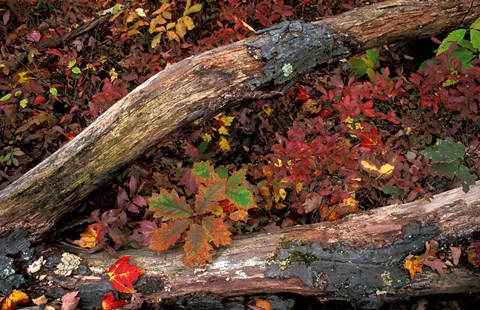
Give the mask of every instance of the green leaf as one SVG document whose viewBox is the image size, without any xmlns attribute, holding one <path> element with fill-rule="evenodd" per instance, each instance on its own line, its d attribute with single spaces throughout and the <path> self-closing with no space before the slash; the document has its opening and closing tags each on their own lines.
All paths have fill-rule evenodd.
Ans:
<svg viewBox="0 0 480 310">
<path fill-rule="evenodd" d="M 208 236 L 205 233 L 204 229 L 200 225 L 196 224 L 192 224 L 189 230 L 186 235 L 185 244 L 183 248 L 186 254 L 182 261 L 192 267 L 196 265 L 204 265 L 212 260 L 212 253 L 214 250 L 212 246 L 210 245 Z"/>
<path fill-rule="evenodd" d="M 480 30 L 480 17 L 476 19 L 476 21 L 469 27 L 472 29 Z"/>
<path fill-rule="evenodd" d="M 379 50 L 375 49 L 370 49 L 366 51 L 366 55 L 368 60 L 370 60 L 374 67 L 377 62 L 380 54 Z"/>
<path fill-rule="evenodd" d="M 404 191 L 400 188 L 396 186 L 387 185 L 383 185 L 381 188 L 382 192 L 393 197 L 399 197 L 403 192 Z"/>
<path fill-rule="evenodd" d="M 255 207 L 255 200 L 253 195 L 249 190 L 244 187 L 237 186 L 239 187 L 228 187 L 227 190 L 226 195 L 229 200 L 233 204 L 239 209 L 247 210 L 251 208 Z"/>
<path fill-rule="evenodd" d="M 245 169 L 241 169 L 241 170 L 234 172 L 229 178 L 227 183 L 228 187 L 238 186 L 243 184 L 246 180 L 246 171 Z"/>
<path fill-rule="evenodd" d="M 25 99 L 22 99 L 19 103 L 22 108 L 25 108 L 28 104 L 28 99 L 24 98 Z"/>
<path fill-rule="evenodd" d="M 201 11 L 202 8 L 202 4 L 194 4 L 194 5 L 190 7 L 186 10 L 184 11 L 183 16 L 186 16 L 192 13 L 198 12 Z"/>
<path fill-rule="evenodd" d="M 459 48 L 452 53 L 452 58 L 455 58 L 460 60 L 462 64 L 462 68 L 465 69 L 472 68 L 471 61 L 477 57 L 469 50 L 467 50 L 463 48 Z"/>
<path fill-rule="evenodd" d="M 195 198 L 195 211 L 199 214 L 205 214 L 211 212 L 212 208 L 216 206 L 218 202 L 225 199 L 226 191 L 226 180 L 219 177 L 216 179 L 212 180 L 205 185 L 199 185 L 198 192 Z"/>
<path fill-rule="evenodd" d="M 438 175 L 441 176 L 445 176 L 452 177 L 456 174 L 455 173 L 459 167 L 459 161 L 457 160 L 453 160 L 455 161 L 444 163 L 445 162 L 433 163 L 430 167 L 430 169 Z"/>
<path fill-rule="evenodd" d="M 223 166 L 215 168 L 215 171 L 220 177 L 225 179 L 228 178 L 228 168 Z"/>
<path fill-rule="evenodd" d="M 175 245 L 175 244 L 181 237 L 188 227 L 193 221 L 191 220 L 182 220 L 178 221 L 173 221 L 163 225 L 152 233 L 152 238 L 149 247 L 154 250 L 158 251 L 162 251 L 166 250 Z"/>
<path fill-rule="evenodd" d="M 192 169 L 193 174 L 197 179 L 200 182 L 205 183 L 208 179 L 213 178 L 217 175 L 216 174 L 212 165 L 207 161 L 203 162 L 195 163 Z"/>
<path fill-rule="evenodd" d="M 470 32 L 470 41 L 474 47 L 478 50 L 480 49 L 480 31 L 475 29 L 471 29 Z"/>
<path fill-rule="evenodd" d="M 186 202 L 185 197 L 179 197 L 177 192 L 173 189 L 170 193 L 164 189 L 161 189 L 159 194 L 154 194 L 147 201 L 150 209 L 154 212 L 154 217 L 158 218 L 162 217 L 163 221 L 183 219 L 189 218 L 193 215 L 193 211 L 190 206 Z"/>
<path fill-rule="evenodd" d="M 217 247 L 224 245 L 228 245 L 231 244 L 231 233 L 229 230 L 229 225 L 226 224 L 223 219 L 213 216 L 206 216 L 202 221 L 202 227 L 205 233 L 208 237 L 210 242 L 212 242 Z"/>
<path fill-rule="evenodd" d="M 474 185 L 476 180 L 474 176 L 469 172 L 468 168 L 464 165 L 460 165 L 456 173 L 458 177 L 462 180 L 462 189 L 466 194 L 469 190 L 470 185 Z"/>
<path fill-rule="evenodd" d="M 76 59 L 72 59 L 68 64 L 68 68 L 72 68 L 76 63 Z"/>
<path fill-rule="evenodd" d="M 6 101 L 11 98 L 12 94 L 8 94 L 4 95 L 1 99 L 0 97 L 0 102 Z"/>
<path fill-rule="evenodd" d="M 56 96 L 58 95 L 58 90 L 54 87 L 50 87 L 49 92 L 51 95 Z"/>
<path fill-rule="evenodd" d="M 439 47 L 437 51 L 437 55 L 439 54 L 447 51 L 452 43 L 454 42 L 458 42 L 463 39 L 467 31 L 466 29 L 459 29 L 450 33 L 442 42 Z"/>
<path fill-rule="evenodd" d="M 455 142 L 450 139 L 446 140 L 441 140 L 437 141 L 435 145 L 429 147 L 422 151 L 421 150 L 421 154 L 425 155 L 434 161 L 446 163 L 447 162 L 451 162 L 457 159 L 463 159 L 465 152 L 465 146 L 460 142 Z"/>
<path fill-rule="evenodd" d="M 81 72 L 80 68 L 78 67 L 74 67 L 72 70 L 73 73 L 76 74 L 80 74 Z"/>
<path fill-rule="evenodd" d="M 360 78 L 361 77 L 366 73 L 367 67 L 366 63 L 361 59 L 357 59 L 355 58 L 348 61 L 348 64 L 351 68 L 356 78 Z"/>
</svg>

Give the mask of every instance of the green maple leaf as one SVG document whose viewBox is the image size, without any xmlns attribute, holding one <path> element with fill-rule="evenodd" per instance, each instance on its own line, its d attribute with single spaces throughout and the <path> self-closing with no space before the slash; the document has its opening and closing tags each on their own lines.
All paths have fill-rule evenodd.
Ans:
<svg viewBox="0 0 480 310">
<path fill-rule="evenodd" d="M 202 227 L 205 233 L 209 237 L 209 241 L 213 242 L 213 244 L 217 247 L 224 245 L 228 245 L 231 244 L 231 233 L 229 230 L 229 225 L 226 224 L 223 219 L 213 216 L 207 216 L 202 221 Z"/>
<path fill-rule="evenodd" d="M 154 194 L 147 201 L 150 209 L 154 211 L 154 217 L 158 218 L 162 217 L 163 221 L 184 219 L 189 218 L 193 215 L 193 211 L 191 207 L 186 203 L 185 197 L 179 197 L 177 192 L 173 189 L 170 193 L 164 189 L 161 189 L 159 194 Z"/>
<path fill-rule="evenodd" d="M 174 245 L 180 239 L 182 235 L 187 229 L 192 222 L 191 220 L 182 220 L 178 221 L 173 221 L 157 229 L 153 232 L 149 247 L 154 250 L 159 251 L 167 250 Z"/>
<path fill-rule="evenodd" d="M 196 224 L 191 224 L 189 230 L 186 235 L 185 241 L 184 250 L 186 254 L 182 261 L 192 267 L 196 265 L 204 265 L 212 260 L 212 253 L 214 250 L 212 246 L 210 245 L 208 236 L 205 234 L 204 230 L 200 225 Z"/>
</svg>

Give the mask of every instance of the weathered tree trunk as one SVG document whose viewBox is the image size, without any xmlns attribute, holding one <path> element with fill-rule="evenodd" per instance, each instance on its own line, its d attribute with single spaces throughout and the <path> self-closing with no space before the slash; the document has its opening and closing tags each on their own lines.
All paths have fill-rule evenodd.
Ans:
<svg viewBox="0 0 480 310">
<path fill-rule="evenodd" d="M 480 293 L 480 269 L 472 267 L 463 256 L 458 266 L 448 268 L 447 273 L 442 276 L 424 266 L 424 272 L 417 274 L 413 281 L 401 267 L 406 255 L 424 253 L 426 241 L 436 240 L 448 252 L 448 246 L 458 245 L 473 233 L 480 231 L 480 181 L 466 194 L 458 189 L 436 195 L 432 201 L 423 200 L 403 205 L 394 205 L 350 216 L 339 221 L 294 227 L 269 233 L 260 233 L 235 239 L 230 247 L 220 249 L 212 263 L 202 268 L 191 269 L 181 263 L 182 249 L 177 249 L 160 253 L 144 250 L 122 251 L 119 255 L 131 255 L 133 263 L 146 270 L 145 274 L 135 286 L 150 304 L 174 303 L 185 298 L 200 305 L 197 309 L 229 309 L 221 303 L 222 298 L 249 295 L 286 293 L 320 297 L 326 300 L 347 299 L 359 308 L 378 308 L 382 303 L 396 301 L 408 298 L 436 294 L 447 294 L 463 292 Z M 65 278 L 55 275 L 45 267 L 35 275 L 48 274 L 44 280 L 30 283 L 29 294 L 33 296 L 44 294 L 50 297 L 60 297 L 68 291 L 78 290 L 84 307 L 98 307 L 103 296 L 112 289 L 105 273 L 116 259 L 103 253 L 93 255 L 81 254 L 83 264 L 89 265 L 94 273 L 79 274 Z M 44 251 L 45 258 L 52 259 L 48 251 Z"/>
<path fill-rule="evenodd" d="M 37 240 L 48 231 L 65 215 L 74 210 L 75 204 L 112 177 L 122 168 L 143 154 L 145 150 L 159 142 L 162 138 L 194 120 L 230 105 L 257 98 L 268 97 L 278 93 L 274 84 L 287 84 L 315 67 L 367 48 L 395 41 L 429 36 L 470 24 L 480 13 L 479 0 L 394 0 L 359 9 L 311 24 L 298 22 L 284 23 L 247 40 L 191 57 L 167 68 L 150 79 L 119 101 L 74 139 L 0 193 L 0 235 L 13 230 L 21 229 L 27 231 L 31 240 Z"/>
</svg>

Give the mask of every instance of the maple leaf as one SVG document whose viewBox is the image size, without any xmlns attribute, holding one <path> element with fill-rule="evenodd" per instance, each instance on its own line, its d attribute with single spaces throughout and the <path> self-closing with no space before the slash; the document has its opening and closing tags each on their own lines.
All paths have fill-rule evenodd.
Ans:
<svg viewBox="0 0 480 310">
<path fill-rule="evenodd" d="M 302 101 L 306 101 L 311 98 L 310 97 L 308 93 L 304 87 L 300 86 L 298 86 L 299 93 L 298 94 L 296 98 L 297 100 Z"/>
<path fill-rule="evenodd" d="M 213 216 L 208 216 L 202 219 L 202 227 L 205 233 L 209 238 L 209 242 L 211 241 L 217 247 L 224 245 L 229 245 L 231 242 L 231 233 L 229 230 L 229 226 L 220 218 Z"/>
<path fill-rule="evenodd" d="M 128 264 L 130 256 L 123 256 L 114 263 L 109 269 L 107 273 L 110 279 L 113 288 L 120 292 L 129 293 L 134 293 L 133 283 L 138 279 L 138 277 L 144 274 L 144 270 L 141 269 L 134 265 Z"/>
<path fill-rule="evenodd" d="M 150 248 L 154 250 L 161 251 L 165 250 L 173 246 L 179 240 L 182 235 L 186 230 L 191 222 L 191 220 L 182 220 L 178 221 L 173 221 L 157 229 L 153 232 L 152 237 L 150 243 Z"/>
<path fill-rule="evenodd" d="M 213 248 L 209 243 L 209 237 L 205 233 L 203 229 L 200 225 L 196 224 L 192 224 L 189 231 L 187 232 L 185 240 L 184 250 L 186 254 L 182 261 L 192 267 L 196 265 L 203 265 L 212 260 L 212 256 Z"/>
<path fill-rule="evenodd" d="M 410 276 L 411 280 L 413 280 L 416 273 L 419 272 L 423 272 L 422 264 L 422 256 L 420 256 L 408 255 L 405 259 L 405 261 L 403 267 L 409 271 Z"/>
<path fill-rule="evenodd" d="M 84 232 L 80 234 L 81 239 L 75 240 L 72 242 L 76 244 L 83 248 L 92 248 L 97 245 L 98 241 L 98 238 L 101 231 L 101 226 L 98 224 L 91 224 L 86 227 L 86 228 Z"/>
<path fill-rule="evenodd" d="M 61 301 L 62 301 L 62 305 L 61 310 L 73 310 L 77 309 L 78 304 L 81 298 L 77 297 L 78 291 L 74 291 L 66 294 L 62 296 Z"/>
<path fill-rule="evenodd" d="M 125 300 L 113 301 L 116 299 L 111 291 L 103 297 L 101 305 L 102 305 L 102 310 L 109 310 L 118 308 L 127 304 L 128 304 Z"/>
<path fill-rule="evenodd" d="M 186 202 L 185 197 L 179 197 L 177 191 L 173 190 L 170 193 L 164 189 L 160 189 L 160 194 L 153 194 L 148 200 L 148 204 L 151 210 L 155 212 L 153 216 L 157 218 L 162 217 L 164 221 L 181 219 L 185 219 L 190 217 L 193 215 L 193 211 L 190 206 Z"/>
<path fill-rule="evenodd" d="M 440 275 L 444 275 L 447 268 L 447 265 L 442 261 L 438 258 L 430 256 L 428 256 L 428 257 L 424 259 L 423 264 L 429 267 L 433 270 L 437 271 Z"/>
</svg>

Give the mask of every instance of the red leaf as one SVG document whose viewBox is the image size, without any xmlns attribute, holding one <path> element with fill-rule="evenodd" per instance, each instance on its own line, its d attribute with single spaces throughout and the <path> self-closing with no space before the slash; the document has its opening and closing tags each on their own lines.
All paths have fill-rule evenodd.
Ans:
<svg viewBox="0 0 480 310">
<path fill-rule="evenodd" d="M 43 102 L 44 100 L 45 102 L 45 97 L 43 96 L 37 96 L 34 101 L 33 104 L 36 105 L 37 105 Z"/>
<path fill-rule="evenodd" d="M 133 283 L 138 279 L 138 277 L 144 274 L 144 270 L 141 269 L 134 265 L 128 264 L 130 256 L 123 256 L 113 265 L 109 268 L 108 273 L 113 288 L 120 292 L 129 293 L 134 293 Z"/>
<path fill-rule="evenodd" d="M 62 305 L 61 310 L 73 310 L 77 309 L 78 304 L 80 299 L 81 298 L 77 297 L 78 291 L 74 291 L 66 294 L 62 296 L 61 301 L 62 301 Z"/>
<path fill-rule="evenodd" d="M 41 37 L 41 35 L 37 30 L 33 30 L 27 34 L 27 40 L 34 42 L 39 42 Z"/>
<path fill-rule="evenodd" d="M 140 227 L 135 230 L 135 232 L 140 233 L 141 233 L 141 237 L 139 239 L 140 244 L 143 246 L 149 246 L 150 244 L 153 232 L 158 228 L 157 224 L 154 222 L 145 220 L 145 221 L 138 222 Z"/>
<path fill-rule="evenodd" d="M 195 177 L 191 169 L 185 169 L 181 179 L 180 179 L 178 183 L 179 185 L 183 185 L 188 196 L 194 193 L 195 193 L 198 188 L 200 184 Z"/>
<path fill-rule="evenodd" d="M 298 94 L 296 98 L 297 100 L 302 101 L 306 101 L 311 98 L 310 97 L 306 90 L 302 86 L 298 86 L 299 93 Z"/>
<path fill-rule="evenodd" d="M 102 310 L 109 310 L 118 308 L 127 304 L 126 300 L 114 301 L 115 298 L 112 292 L 110 291 L 107 295 L 106 294 L 102 300 Z"/>
<path fill-rule="evenodd" d="M 426 258 L 425 259 L 423 262 L 424 265 L 428 266 L 439 273 L 440 275 L 444 275 L 447 268 L 447 266 L 444 262 L 437 258 L 434 258 L 430 256 Z"/>
</svg>

